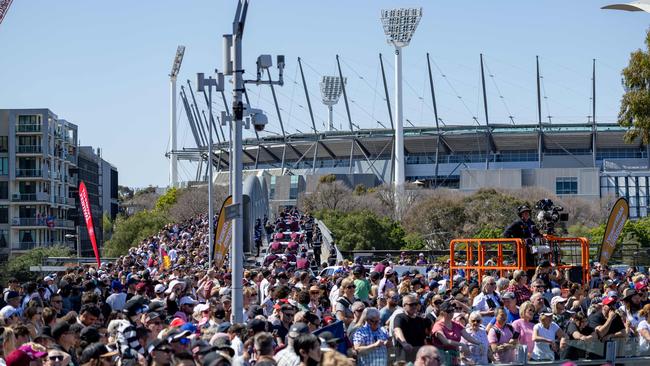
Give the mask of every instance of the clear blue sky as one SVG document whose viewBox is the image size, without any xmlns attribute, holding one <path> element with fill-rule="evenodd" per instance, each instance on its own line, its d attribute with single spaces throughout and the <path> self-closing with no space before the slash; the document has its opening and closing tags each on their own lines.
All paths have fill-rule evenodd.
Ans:
<svg viewBox="0 0 650 366">
<path fill-rule="evenodd" d="M 591 59 L 597 59 L 597 121 L 615 122 L 622 90 L 620 71 L 627 63 L 629 52 L 641 47 L 650 21 L 650 14 L 599 10 L 607 1 L 582 0 L 398 1 L 344 1 L 252 0 L 245 31 L 244 60 L 248 78 L 254 77 L 254 60 L 259 53 L 286 54 L 286 85 L 277 91 L 287 132 L 308 131 L 310 126 L 296 58 L 302 57 L 319 130 L 326 118 L 326 109 L 321 105 L 318 84 L 320 76 L 336 73 L 335 54 L 340 54 L 347 83 L 353 121 L 363 127 L 378 127 L 376 120 L 388 123 L 377 53 L 385 55 L 389 86 L 392 91 L 393 56 L 378 19 L 381 8 L 423 6 L 424 16 L 410 46 L 404 51 L 405 117 L 416 125 L 433 125 L 425 55 L 431 52 L 440 117 L 449 124 L 472 124 L 474 115 L 484 124 L 478 56 L 483 52 L 488 70 L 487 84 L 491 123 L 505 123 L 512 114 L 516 123 L 536 122 L 535 54 L 540 56 L 544 92 L 543 116 L 552 115 L 552 122 L 585 122 L 591 110 Z M 236 0 L 158 1 L 16 0 L 0 28 L 0 108 L 46 107 L 79 126 L 81 143 L 103 148 L 104 157 L 119 168 L 121 184 L 132 186 L 166 185 L 168 181 L 168 160 L 163 156 L 168 147 L 168 75 L 177 44 L 184 44 L 187 48 L 179 80 L 194 79 L 196 73 L 221 68 L 221 35 L 230 31 Z M 270 119 L 269 131 L 280 132 L 269 88 L 251 87 L 249 92 L 254 106 L 267 110 Z M 178 139 L 181 146 L 194 146 L 185 117 L 181 114 Z M 342 100 L 335 110 L 336 123 L 348 124 Z M 194 167 L 184 164 L 179 173 L 184 180 L 194 175 Z"/>
</svg>

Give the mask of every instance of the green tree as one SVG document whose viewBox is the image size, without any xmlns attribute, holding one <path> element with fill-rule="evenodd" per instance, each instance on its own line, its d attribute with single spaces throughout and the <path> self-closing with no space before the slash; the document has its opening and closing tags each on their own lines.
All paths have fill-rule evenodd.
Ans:
<svg viewBox="0 0 650 366">
<path fill-rule="evenodd" d="M 135 246 L 144 239 L 159 232 L 169 221 L 164 212 L 157 210 L 143 210 L 128 217 L 120 216 L 115 220 L 113 235 L 109 241 L 105 243 L 104 254 L 109 257 L 115 257 L 126 254 L 129 248 Z"/>
<path fill-rule="evenodd" d="M 177 201 L 178 196 L 178 192 L 177 188 L 173 187 L 168 189 L 166 193 L 158 198 L 156 202 L 155 209 L 162 212 L 166 211 L 174 205 Z"/>
<path fill-rule="evenodd" d="M 30 272 L 30 266 L 36 266 L 41 265 L 44 258 L 51 257 L 66 257 L 72 254 L 70 248 L 59 246 L 52 247 L 43 247 L 35 248 L 21 255 L 17 256 L 3 265 L 2 274 L 5 280 L 13 276 L 21 282 L 26 282 L 35 280 L 41 275 L 37 272 Z"/>
<path fill-rule="evenodd" d="M 625 139 L 630 142 L 640 137 L 644 144 L 650 143 L 650 31 L 647 32 L 645 41 L 646 47 L 646 51 L 639 49 L 631 53 L 628 66 L 622 70 L 623 80 L 623 85 L 625 92 L 622 97 L 620 109 L 618 116 L 618 122 L 621 126 L 630 128 L 626 131 Z"/>
<path fill-rule="evenodd" d="M 104 212 L 103 215 L 102 219 L 103 223 L 103 237 L 104 241 L 110 240 L 111 234 L 112 236 L 113 227 L 113 223 L 108 213 Z"/>
<path fill-rule="evenodd" d="M 392 249 L 397 250 L 403 246 L 405 233 L 403 228 L 396 222 L 387 218 L 381 217 L 367 210 L 344 213 L 332 210 L 317 212 L 317 217 L 321 218 L 332 232 L 336 239 L 337 245 L 342 251 L 361 250 L 381 250 Z"/>
</svg>

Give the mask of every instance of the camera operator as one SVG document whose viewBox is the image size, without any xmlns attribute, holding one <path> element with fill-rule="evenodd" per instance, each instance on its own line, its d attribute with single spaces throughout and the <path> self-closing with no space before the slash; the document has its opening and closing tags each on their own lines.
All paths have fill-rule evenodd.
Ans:
<svg viewBox="0 0 650 366">
<path fill-rule="evenodd" d="M 517 211 L 518 213 L 519 219 L 510 224 L 504 231 L 502 236 L 505 238 L 519 238 L 524 240 L 526 244 L 526 266 L 535 266 L 535 257 L 530 247 L 534 239 L 542 236 L 536 224 L 531 218 L 531 210 L 526 204 L 518 207 Z M 528 275 L 532 276 L 534 272 Z"/>
</svg>

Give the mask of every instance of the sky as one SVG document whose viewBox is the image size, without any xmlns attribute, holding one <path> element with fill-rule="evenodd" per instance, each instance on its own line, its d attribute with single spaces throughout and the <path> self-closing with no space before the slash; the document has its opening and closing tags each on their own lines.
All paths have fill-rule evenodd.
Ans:
<svg viewBox="0 0 650 366">
<path fill-rule="evenodd" d="M 592 59 L 596 59 L 596 121 L 615 123 L 622 91 L 620 71 L 627 65 L 630 52 L 644 47 L 650 14 L 600 10 L 611 2 L 592 0 L 536 0 L 398 1 L 376 0 L 283 1 L 251 0 L 244 34 L 243 55 L 246 79 L 254 78 L 258 54 L 286 55 L 285 86 L 275 88 L 286 133 L 308 132 L 312 128 L 296 59 L 300 56 L 318 130 L 323 130 L 328 111 L 320 102 L 319 80 L 325 75 L 337 75 L 336 54 L 340 56 L 342 73 L 346 77 L 351 119 L 362 129 L 389 125 L 378 55 L 383 54 L 390 97 L 393 102 L 393 49 L 386 41 L 379 18 L 381 8 L 423 7 L 423 16 L 409 46 L 403 52 L 405 126 L 434 126 L 434 121 L 425 54 L 430 53 L 439 117 L 447 124 L 485 124 L 481 87 L 479 55 L 483 53 L 490 123 L 537 123 L 535 56 L 539 56 L 542 79 L 542 114 L 546 123 L 586 122 L 591 112 Z M 60 117 L 78 125 L 80 144 L 102 148 L 103 157 L 119 169 L 120 184 L 133 187 L 164 186 L 169 182 L 169 163 L 164 153 L 169 150 L 169 74 L 177 45 L 187 46 L 179 77 L 179 85 L 196 78 L 196 73 L 222 69 L 222 34 L 231 32 L 236 0 L 136 0 L 15 0 L 0 28 L 0 108 L 49 108 Z M 248 86 L 252 107 L 264 109 L 270 120 L 264 135 L 281 132 L 269 87 Z M 183 110 L 179 103 L 178 147 L 196 147 Z M 335 126 L 348 129 L 347 117 L 342 99 L 335 109 Z M 194 179 L 195 167 L 183 161 L 179 169 L 181 180 Z M 224 107 L 217 97 L 215 111 Z M 253 136 L 252 131 L 244 131 L 244 138 Z"/>
</svg>

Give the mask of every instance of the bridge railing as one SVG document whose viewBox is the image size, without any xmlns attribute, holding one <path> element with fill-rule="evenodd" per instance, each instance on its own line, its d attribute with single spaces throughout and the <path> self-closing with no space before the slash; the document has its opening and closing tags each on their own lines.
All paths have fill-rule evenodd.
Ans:
<svg viewBox="0 0 650 366">
<path fill-rule="evenodd" d="M 336 245 L 335 237 L 323 221 L 316 219 L 315 218 L 315 222 L 318 226 L 321 236 L 322 240 L 321 245 L 321 258 L 319 258 L 320 262 L 328 262 L 329 258 L 336 258 L 336 262 L 342 261 L 344 259 L 342 254 L 339 250 Z"/>
</svg>

